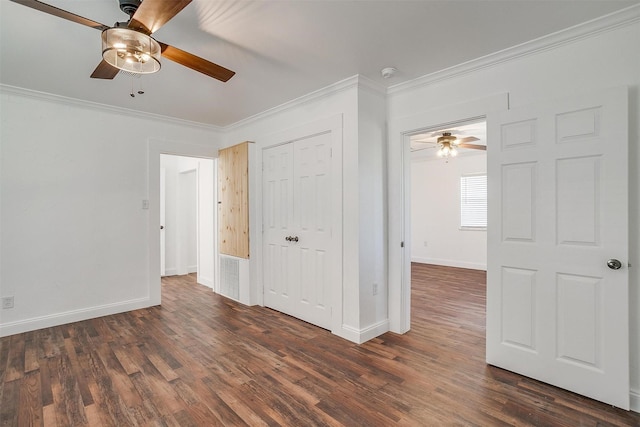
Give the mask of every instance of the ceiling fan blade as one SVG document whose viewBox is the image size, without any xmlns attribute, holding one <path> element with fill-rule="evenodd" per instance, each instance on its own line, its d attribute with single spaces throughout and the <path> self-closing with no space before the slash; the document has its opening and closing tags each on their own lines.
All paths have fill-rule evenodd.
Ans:
<svg viewBox="0 0 640 427">
<path fill-rule="evenodd" d="M 129 22 L 128 27 L 135 30 L 150 34 L 154 33 L 170 20 L 193 0 L 144 0 L 140 5 Z"/>
<path fill-rule="evenodd" d="M 426 150 L 431 150 L 439 147 L 432 146 L 434 147 L 427 146 L 425 147 L 411 147 L 410 150 L 412 152 L 414 152 Z"/>
<path fill-rule="evenodd" d="M 462 143 L 464 144 L 459 144 L 458 147 L 465 148 L 481 150 L 485 150 L 486 152 L 486 146 L 482 145 L 474 144 Z"/>
<path fill-rule="evenodd" d="M 93 72 L 90 77 L 92 78 L 105 79 L 112 79 L 119 73 L 119 69 L 109 64 L 104 60 L 102 60 Z"/>
<path fill-rule="evenodd" d="M 480 139 L 472 136 L 468 136 L 470 137 L 460 138 L 457 140 L 458 144 L 462 144 L 477 141 L 481 140 Z"/>
<path fill-rule="evenodd" d="M 162 57 L 166 58 L 187 67 L 219 80 L 225 82 L 235 75 L 235 72 L 219 65 L 211 62 L 192 54 L 181 50 L 172 46 L 160 42 Z"/>
<path fill-rule="evenodd" d="M 72 13 L 36 0 L 10 0 L 14 2 L 34 9 L 52 15 L 102 31 L 111 27 L 97 22 Z"/>
</svg>

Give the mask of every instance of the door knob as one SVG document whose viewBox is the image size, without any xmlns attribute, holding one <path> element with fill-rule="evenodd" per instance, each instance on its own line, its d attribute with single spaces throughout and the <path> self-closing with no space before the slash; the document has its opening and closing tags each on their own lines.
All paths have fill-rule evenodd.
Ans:
<svg viewBox="0 0 640 427">
<path fill-rule="evenodd" d="M 298 242 L 298 240 L 299 240 L 297 236 L 295 236 L 291 238 L 291 241 Z"/>
<path fill-rule="evenodd" d="M 292 237 L 288 236 L 286 237 L 285 238 L 286 241 L 291 241 L 292 239 Z"/>
<path fill-rule="evenodd" d="M 164 228 L 163 224 L 162 226 L 161 224 L 160 229 L 163 230 Z"/>
<path fill-rule="evenodd" d="M 609 259 L 607 262 L 607 266 L 611 269 L 616 270 L 620 269 L 622 267 L 622 263 L 619 260 L 615 259 Z"/>
</svg>

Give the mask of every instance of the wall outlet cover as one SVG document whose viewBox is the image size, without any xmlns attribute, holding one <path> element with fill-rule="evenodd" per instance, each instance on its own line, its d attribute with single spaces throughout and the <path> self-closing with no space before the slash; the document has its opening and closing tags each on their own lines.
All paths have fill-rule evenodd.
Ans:
<svg viewBox="0 0 640 427">
<path fill-rule="evenodd" d="M 10 309 L 14 307 L 14 297 L 12 296 L 8 297 L 3 297 L 2 300 L 2 309 Z"/>
</svg>

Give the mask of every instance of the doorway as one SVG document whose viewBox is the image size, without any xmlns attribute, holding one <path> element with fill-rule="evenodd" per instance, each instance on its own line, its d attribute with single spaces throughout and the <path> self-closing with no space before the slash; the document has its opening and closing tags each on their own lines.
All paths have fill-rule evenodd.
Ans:
<svg viewBox="0 0 640 427">
<path fill-rule="evenodd" d="M 488 192 L 493 204 L 489 212 L 487 310 L 486 346 L 487 363 L 624 408 L 629 408 L 628 333 L 628 271 L 618 259 L 607 259 L 612 254 L 627 260 L 627 209 L 615 209 L 627 203 L 627 165 L 623 158 L 627 148 L 627 88 L 616 88 L 510 108 L 499 108 L 500 97 L 491 97 L 469 106 L 467 110 L 483 112 L 488 118 L 490 136 L 495 145 L 488 158 L 488 170 L 492 177 Z M 390 195 L 391 217 L 401 215 L 401 226 L 390 230 L 390 237 L 408 238 L 404 225 L 410 228 L 409 159 L 409 139 L 419 124 L 433 122 L 435 117 L 452 115 L 453 106 L 440 113 L 424 113 L 390 123 L 390 135 L 396 135 L 397 145 L 390 150 L 390 187 L 398 183 L 405 186 L 401 199 Z M 389 306 L 393 331 L 407 332 L 410 324 L 410 284 L 406 270 L 409 252 L 390 247 L 390 280 L 399 279 L 399 286 L 394 290 L 399 304 Z M 393 209 L 396 200 L 400 209 Z"/>
<path fill-rule="evenodd" d="M 412 262 L 487 271 L 487 201 L 486 122 L 481 120 L 430 127 L 410 136 L 410 163 L 411 233 L 410 258 Z M 447 138 L 442 138 L 443 133 L 453 138 L 449 147 Z M 455 151 L 444 154 L 443 148 Z"/>
<path fill-rule="evenodd" d="M 214 160 L 184 156 L 160 154 L 160 236 L 161 276 L 182 275 L 196 273 L 198 282 L 213 289 L 214 279 L 214 178 Z"/>
</svg>

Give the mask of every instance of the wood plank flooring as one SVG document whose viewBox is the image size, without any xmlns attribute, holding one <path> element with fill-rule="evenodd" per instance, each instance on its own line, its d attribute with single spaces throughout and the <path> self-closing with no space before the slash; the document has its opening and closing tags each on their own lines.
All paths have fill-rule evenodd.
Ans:
<svg viewBox="0 0 640 427">
<path fill-rule="evenodd" d="M 395 426 L 640 426 L 640 414 L 622 411 L 577 395 L 484 364 L 485 315 L 485 272 L 416 264 L 413 268 L 412 330 L 403 336 L 389 333 L 362 345 L 355 345 L 328 332 L 269 309 L 243 306 L 213 293 L 207 288 L 196 284 L 193 275 L 163 279 L 163 306 L 156 307 L 0 338 L 0 426 Z"/>
</svg>

